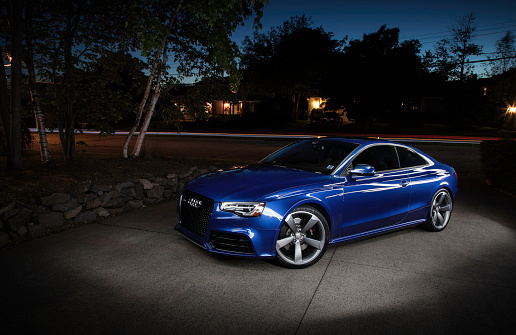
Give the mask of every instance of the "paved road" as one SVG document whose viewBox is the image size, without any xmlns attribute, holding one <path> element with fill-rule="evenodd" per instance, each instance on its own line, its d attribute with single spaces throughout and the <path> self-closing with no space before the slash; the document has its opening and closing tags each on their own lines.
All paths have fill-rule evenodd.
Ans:
<svg viewBox="0 0 516 335">
<path fill-rule="evenodd" d="M 286 270 L 266 261 L 229 258 L 209 254 L 184 239 L 172 229 L 177 217 L 175 203 L 169 202 L 22 244 L 9 246 L 0 250 L 0 281 L 1 329 L 4 334 L 28 332 L 37 333 L 90 334 L 96 333 L 251 334 L 433 333 L 462 334 L 478 333 L 513 334 L 515 330 L 516 300 L 516 200 L 489 189 L 479 178 L 478 147 L 423 145 L 423 149 L 439 159 L 454 164 L 459 172 L 460 191 L 450 225 L 441 233 L 431 233 L 415 228 L 331 248 L 319 263 L 305 270 Z"/>
</svg>

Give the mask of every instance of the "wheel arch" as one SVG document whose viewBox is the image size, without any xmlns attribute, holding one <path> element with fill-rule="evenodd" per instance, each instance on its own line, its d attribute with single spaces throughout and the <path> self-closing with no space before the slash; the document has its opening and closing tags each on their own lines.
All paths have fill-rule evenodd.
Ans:
<svg viewBox="0 0 516 335">
<path fill-rule="evenodd" d="M 321 205 L 317 203 L 311 202 L 307 202 L 309 203 L 304 203 L 297 206 L 296 208 L 303 206 L 307 206 L 312 207 L 321 213 L 324 217 L 329 227 L 331 227 L 331 221 L 330 216 L 327 211 L 326 208 Z"/>
</svg>

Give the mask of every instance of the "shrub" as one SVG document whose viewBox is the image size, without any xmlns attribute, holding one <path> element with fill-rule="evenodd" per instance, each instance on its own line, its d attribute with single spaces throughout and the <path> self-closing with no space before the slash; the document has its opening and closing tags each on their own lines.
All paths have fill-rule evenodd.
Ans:
<svg viewBox="0 0 516 335">
<path fill-rule="evenodd" d="M 487 179 L 491 182 L 492 186 L 502 189 L 516 195 L 516 174 L 514 173 L 516 170 L 516 141 L 508 140 L 490 141 L 483 141 L 481 145 L 481 159 L 483 170 Z"/>
</svg>

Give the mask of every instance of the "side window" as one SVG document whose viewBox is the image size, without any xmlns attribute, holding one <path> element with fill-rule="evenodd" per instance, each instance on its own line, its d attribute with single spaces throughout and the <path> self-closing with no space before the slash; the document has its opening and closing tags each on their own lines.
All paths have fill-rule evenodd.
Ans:
<svg viewBox="0 0 516 335">
<path fill-rule="evenodd" d="M 401 147 L 397 147 L 398 155 L 401 167 L 402 168 L 412 167 L 416 166 L 420 166 L 428 164 L 426 160 L 417 153 L 410 150 L 406 148 Z"/>
<path fill-rule="evenodd" d="M 373 166 L 377 172 L 381 171 L 397 169 L 399 168 L 398 156 L 397 158 L 396 150 L 393 146 L 387 145 L 382 145 L 378 146 L 374 146 L 365 150 L 356 157 L 353 161 L 353 166 L 360 164 L 365 164 Z"/>
</svg>

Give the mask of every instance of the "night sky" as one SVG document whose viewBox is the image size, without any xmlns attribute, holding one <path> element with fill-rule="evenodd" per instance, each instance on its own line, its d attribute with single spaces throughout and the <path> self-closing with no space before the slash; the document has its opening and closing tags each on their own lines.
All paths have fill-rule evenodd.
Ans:
<svg viewBox="0 0 516 335">
<path fill-rule="evenodd" d="M 270 0 L 269 5 L 265 7 L 262 21 L 263 27 L 262 32 L 266 33 L 272 27 L 281 25 L 292 16 L 301 15 L 311 16 L 315 27 L 322 26 L 326 32 L 333 32 L 335 39 L 341 39 L 347 35 L 351 39 L 361 39 L 364 33 L 368 34 L 377 31 L 382 25 L 386 24 L 388 28 L 398 27 L 400 31 L 400 41 L 413 38 L 418 39 L 423 45 L 423 50 L 433 50 L 433 44 L 443 38 L 452 24 L 456 23 L 457 19 L 471 12 L 477 17 L 478 33 L 475 43 L 483 45 L 485 54 L 495 51 L 495 43 L 510 29 L 516 36 L 516 0 L 500 0 L 483 1 L 475 0 L 437 0 L 421 1 L 393 0 L 389 1 L 375 0 L 356 0 L 352 1 L 342 0 Z M 240 45 L 245 36 L 252 34 L 252 20 L 244 27 L 238 29 L 233 36 L 233 40 Z M 469 60 L 486 59 L 486 54 L 478 57 L 473 57 Z"/>
</svg>

